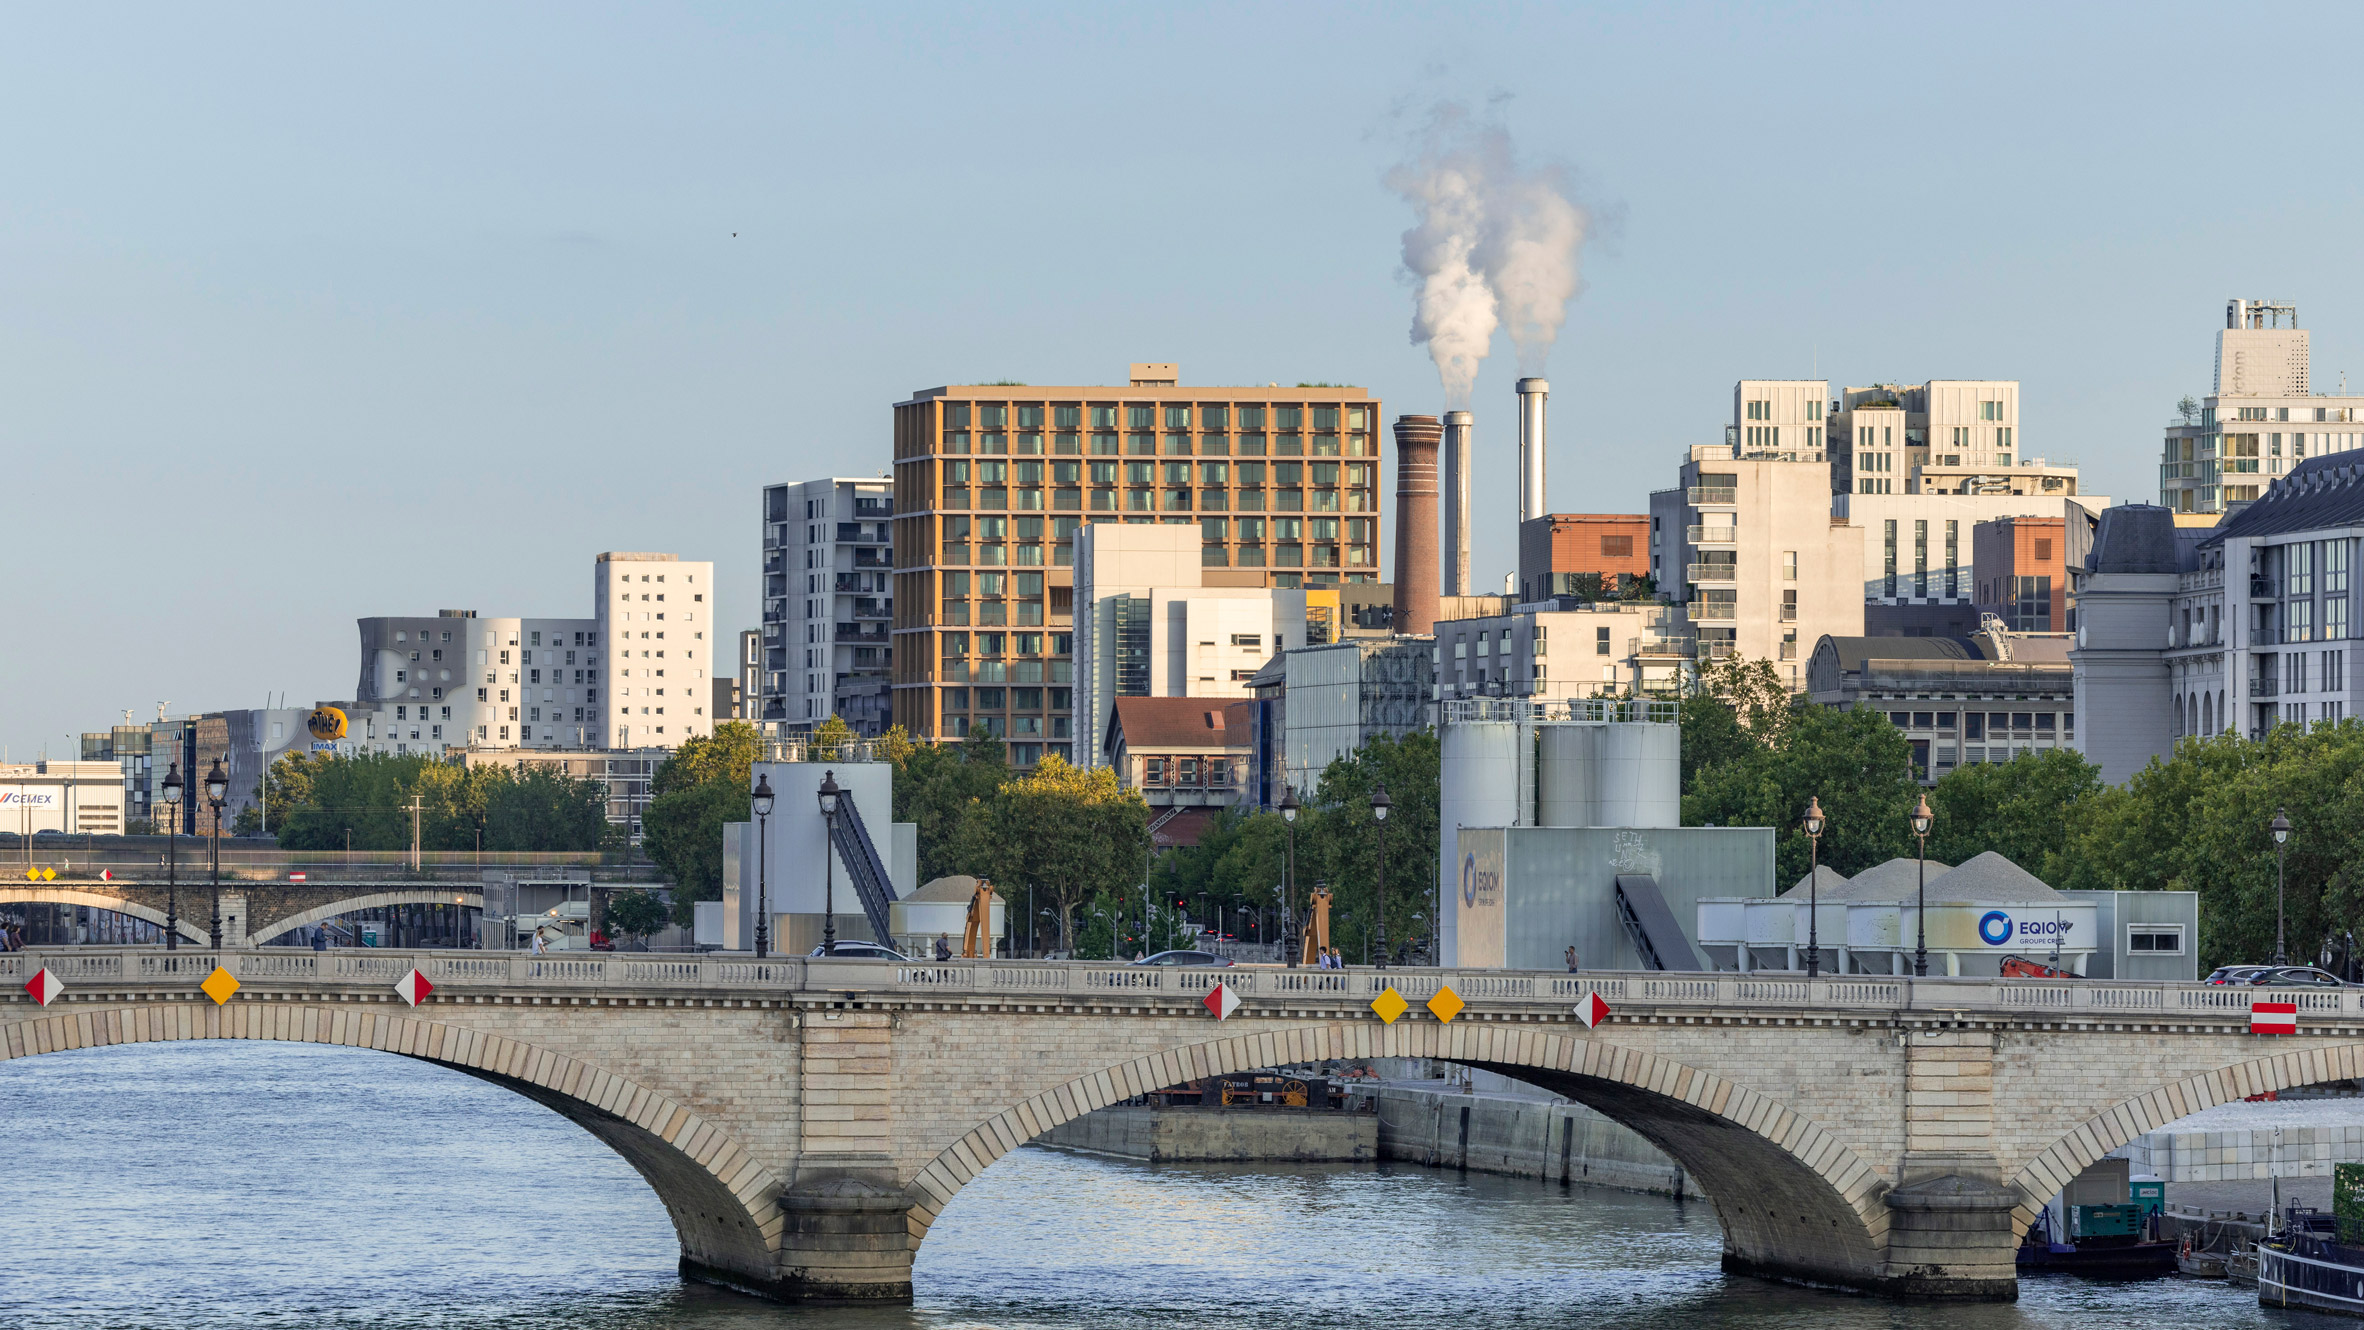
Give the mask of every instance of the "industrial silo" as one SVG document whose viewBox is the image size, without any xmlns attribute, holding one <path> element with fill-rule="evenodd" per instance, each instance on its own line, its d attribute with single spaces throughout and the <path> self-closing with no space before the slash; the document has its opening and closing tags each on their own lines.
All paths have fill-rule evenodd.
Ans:
<svg viewBox="0 0 2364 1330">
<path fill-rule="evenodd" d="M 1622 828 L 1672 828 L 1680 825 L 1680 727 L 1672 723 L 1620 722 L 1603 725 L 1596 743 L 1594 795 L 1597 809 L 1595 826 Z"/>
<path fill-rule="evenodd" d="M 1457 891 L 1462 876 L 1457 832 L 1460 827 L 1506 827 L 1530 823 L 1522 808 L 1522 794 L 1532 791 L 1523 773 L 1531 755 L 1531 729 L 1514 721 L 1449 721 L 1440 728 L 1439 884 Z M 1457 956 L 1456 912 L 1439 899 L 1440 958 L 1450 966 Z"/>
<path fill-rule="evenodd" d="M 1595 723 L 1555 723 L 1538 726 L 1537 825 L 1555 827 L 1590 827 L 1598 825 L 1598 800 L 1596 790 L 1596 763 L 1599 737 L 1608 727 Z"/>
</svg>

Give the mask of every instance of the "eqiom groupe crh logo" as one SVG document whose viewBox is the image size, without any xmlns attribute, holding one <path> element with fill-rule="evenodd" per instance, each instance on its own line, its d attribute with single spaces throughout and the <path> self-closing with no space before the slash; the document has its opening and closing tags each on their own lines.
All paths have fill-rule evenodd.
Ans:
<svg viewBox="0 0 2364 1330">
<path fill-rule="evenodd" d="M 1978 930 L 1982 941 L 1991 946 L 2008 945 L 2016 936 L 2024 941 L 2050 941 L 2056 938 L 2065 939 L 2073 926 L 2065 920 L 2050 918 L 2015 922 L 2004 910 L 1990 910 L 1979 919 Z"/>
<path fill-rule="evenodd" d="M 1465 905 L 1474 907 L 1477 894 L 1475 855 L 1471 853 L 1465 855 L 1462 877 L 1462 893 Z"/>
<path fill-rule="evenodd" d="M 2006 912 L 1995 910 L 1984 914 L 1978 923 L 1979 933 L 1983 941 L 1990 945 L 2000 946 L 2010 942 L 2013 933 L 2012 922 Z"/>
</svg>

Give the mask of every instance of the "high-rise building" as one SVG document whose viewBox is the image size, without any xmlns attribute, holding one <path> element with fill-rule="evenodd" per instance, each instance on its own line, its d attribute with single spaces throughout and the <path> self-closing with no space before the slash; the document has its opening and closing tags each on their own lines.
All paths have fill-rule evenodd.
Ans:
<svg viewBox="0 0 2364 1330">
<path fill-rule="evenodd" d="M 806 730 L 835 714 L 860 735 L 881 735 L 891 723 L 892 482 L 884 478 L 831 478 L 766 487 L 764 498 L 763 668 L 759 719 L 776 728 Z"/>
<path fill-rule="evenodd" d="M 595 727 L 586 738 L 591 747 L 672 748 L 711 731 L 709 680 L 726 637 L 713 627 L 712 563 L 680 561 L 674 554 L 609 552 L 597 556 L 595 604 L 599 634 L 610 646 L 591 661 L 586 674 L 606 694 L 604 731 Z M 541 671 L 526 669 L 527 701 L 556 702 L 561 689 L 531 687 Z M 540 658 L 574 672 L 546 648 Z"/>
<path fill-rule="evenodd" d="M 2214 390 L 2185 417 L 2166 426 L 2161 472 L 2161 504 L 2176 513 L 2221 513 L 2229 504 L 2257 500 L 2274 480 L 2307 458 L 2364 447 L 2364 395 L 2332 395 L 2310 395 L 2310 333 L 2298 327 L 2295 305 L 2237 299 L 2228 302 L 2225 326 L 2217 332 Z"/>
<path fill-rule="evenodd" d="M 1254 585 L 1293 589 L 1376 581 L 1381 502 L 1381 404 L 1359 387 L 1182 387 L 1173 364 L 1135 364 L 1124 386 L 953 385 L 921 390 L 894 407 L 894 719 L 919 740 L 945 739 L 983 720 L 1009 739 L 1012 762 L 1029 767 L 1049 752 L 1074 760 L 1074 715 L 1049 690 L 1073 685 L 1074 535 L 1087 522 L 1196 527 L 1202 568 L 1227 570 Z"/>
<path fill-rule="evenodd" d="M 2078 494 L 2077 466 L 2030 456 L 2020 431 L 2019 383 L 2014 380 L 1933 380 L 1918 384 L 1880 384 L 1847 388 L 1829 406 L 1832 493 L 1876 496 L 1915 494 L 2065 497 Z"/>
<path fill-rule="evenodd" d="M 1258 586 L 1208 585 L 1203 578 L 1237 579 L 1239 571 L 1203 568 L 1199 533 L 1184 527 L 1095 524 L 1079 529 L 1076 541 L 1073 692 L 1054 687 L 1048 703 L 1072 702 L 1078 765 L 1102 766 L 1109 724 L 1119 698 L 1207 698 L 1219 713 L 1221 700 L 1251 697 L 1250 679 L 1277 652 L 1308 645 L 1309 598 L 1323 593 Z M 991 697 L 971 696 L 973 714 L 992 715 Z"/>
</svg>

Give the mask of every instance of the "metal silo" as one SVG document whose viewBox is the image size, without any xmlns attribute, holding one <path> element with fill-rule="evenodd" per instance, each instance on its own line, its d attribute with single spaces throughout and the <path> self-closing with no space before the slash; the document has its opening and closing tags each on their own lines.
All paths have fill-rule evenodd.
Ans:
<svg viewBox="0 0 2364 1330">
<path fill-rule="evenodd" d="M 1553 827 L 1590 827 L 1599 825 L 1596 786 L 1596 751 L 1600 734 L 1608 727 L 1587 723 L 1556 723 L 1539 726 L 1537 825 Z"/>
<path fill-rule="evenodd" d="M 1596 744 L 1595 793 L 1599 826 L 1626 828 L 1670 828 L 1680 826 L 1680 730 L 1678 724 L 1619 721 L 1603 726 Z"/>
<path fill-rule="evenodd" d="M 1459 827 L 1506 827 L 1528 823 L 1520 808 L 1522 758 L 1531 756 L 1523 745 L 1529 742 L 1527 728 L 1514 721 L 1450 721 L 1440 728 L 1439 883 L 1443 889 L 1457 890 L 1462 877 L 1457 834 Z M 1456 912 L 1439 899 L 1439 939 L 1444 963 L 1451 966 L 1457 958 Z"/>
</svg>

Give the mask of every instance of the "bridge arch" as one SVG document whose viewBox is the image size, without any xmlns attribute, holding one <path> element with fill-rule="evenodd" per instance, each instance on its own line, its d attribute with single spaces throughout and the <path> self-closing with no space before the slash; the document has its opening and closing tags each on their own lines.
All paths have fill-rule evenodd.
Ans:
<svg viewBox="0 0 2364 1330">
<path fill-rule="evenodd" d="M 1823 1126 L 1770 1097 L 1714 1074 L 1639 1050 L 1516 1024 L 1432 1024 L 1399 1024 L 1374 1041 L 1367 1029 L 1330 1025 L 1241 1034 L 1145 1055 L 1067 1081 L 988 1118 L 927 1162 L 908 1187 L 910 1248 L 916 1253 L 945 1203 L 1001 1155 L 1084 1113 L 1157 1089 L 1212 1075 L 1308 1061 L 1379 1056 L 1429 1058 L 1487 1070 L 1539 1086 L 1591 1107 L 1648 1138 L 1696 1178 L 1723 1225 L 1726 1269 L 1870 1287 L 1883 1283 L 1889 1218 L 1877 1172 Z"/>
<path fill-rule="evenodd" d="M 2110 1105 L 2035 1153 L 2012 1181 L 2021 1198 L 2013 1213 L 2014 1227 L 2022 1236 L 2035 1215 L 2084 1169 L 2132 1140 L 2212 1107 L 2270 1091 L 2282 1091 L 2330 1081 L 2364 1078 L 2364 1042 L 2297 1050 L 2243 1060 L 2187 1076 Z"/>
<path fill-rule="evenodd" d="M 179 1000 L 76 1013 L 69 1007 L 0 1025 L 0 1061 L 67 1050 L 127 1044 L 226 1039 L 325 1044 L 371 1049 L 456 1070 L 519 1093 L 567 1117 L 620 1154 L 652 1187 L 677 1228 L 684 1268 L 716 1282 L 773 1293 L 744 1272 L 774 1270 L 784 1227 L 778 1202 L 779 1180 L 715 1120 L 658 1091 L 583 1060 L 513 1039 L 427 1017 L 342 1003 L 235 1003 L 223 1006 Z"/>
<path fill-rule="evenodd" d="M 86 906 L 112 911 L 150 923 L 162 931 L 168 922 L 166 912 L 121 896 L 79 887 L 42 886 L 38 887 L 0 887 L 0 904 L 57 904 Z M 203 945 L 210 941 L 201 918 L 193 922 L 190 914 L 184 910 L 179 920 L 179 933 L 183 939 Z"/>
<path fill-rule="evenodd" d="M 484 908 L 481 891 L 423 888 L 403 888 L 360 895 L 320 905 L 271 922 L 248 936 L 249 944 L 259 945 L 299 928 L 314 925 L 349 912 L 403 905 L 436 905 Z"/>
</svg>

